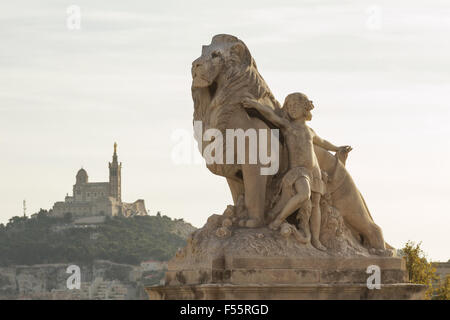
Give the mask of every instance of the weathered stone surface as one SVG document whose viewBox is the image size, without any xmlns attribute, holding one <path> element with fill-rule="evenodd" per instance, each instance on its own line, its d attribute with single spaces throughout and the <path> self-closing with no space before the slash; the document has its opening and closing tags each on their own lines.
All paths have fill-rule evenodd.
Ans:
<svg viewBox="0 0 450 320">
<path fill-rule="evenodd" d="M 374 221 L 362 196 L 345 166 L 351 147 L 335 145 L 319 136 L 305 123 L 312 119 L 313 104 L 304 93 L 292 93 L 287 96 L 282 108 L 259 73 L 249 50 L 241 40 L 231 35 L 215 35 L 210 45 L 202 46 L 202 55 L 192 63 L 192 95 L 194 103 L 194 132 L 201 152 L 211 172 L 226 178 L 234 201 L 222 213 L 210 216 L 204 226 L 190 235 L 185 248 L 181 249 L 169 263 L 165 286 L 146 288 L 151 298 L 174 299 L 412 299 L 422 298 L 423 286 L 409 285 L 404 260 L 395 257 L 395 250 L 385 242 L 381 229 Z M 251 137 L 243 135 L 243 148 L 228 144 L 227 132 L 255 132 L 259 129 L 258 141 L 250 148 Z M 373 291 L 367 288 L 367 268 L 374 265 L 380 268 L 382 289 Z M 268 164 L 257 159 L 256 154 L 275 155 L 278 171 L 267 174 Z M 280 136 L 266 134 L 273 128 L 280 130 Z M 237 161 L 236 150 L 241 151 L 241 162 Z M 249 161 L 254 156 L 255 162 Z"/>
<path fill-rule="evenodd" d="M 238 268 L 317 268 L 325 270 L 352 270 L 365 269 L 371 265 L 377 265 L 382 269 L 393 269 L 406 270 L 406 264 L 404 259 L 397 257 L 387 258 L 386 257 L 376 257 L 347 258 L 334 257 L 320 258 L 310 258 L 270 257 L 260 257 L 256 258 L 246 257 L 232 257 L 226 260 L 232 262 L 226 265 L 227 267 Z"/>
<path fill-rule="evenodd" d="M 368 277 L 367 268 L 372 265 L 379 266 L 381 273 L 381 283 L 385 284 L 398 283 L 404 283 L 408 282 L 405 261 L 401 258 L 372 257 L 366 258 L 338 258 L 334 257 L 326 258 L 251 257 L 231 257 L 227 256 L 222 259 L 217 259 L 210 261 L 210 266 L 200 269 L 176 269 L 177 265 L 172 264 L 166 274 L 165 285 L 170 286 L 189 285 L 213 283 L 242 284 L 279 284 L 330 283 L 366 283 Z"/>
<path fill-rule="evenodd" d="M 243 41 L 231 35 L 221 34 L 213 37 L 210 45 L 203 46 L 201 56 L 192 63 L 192 95 L 194 103 L 194 122 L 201 124 L 194 128 L 200 151 L 207 162 L 207 168 L 213 173 L 226 178 L 233 198 L 234 206 L 224 212 L 224 218 L 214 227 L 213 234 L 220 238 L 227 238 L 234 232 L 230 226 L 254 228 L 269 226 L 274 229 L 280 228 L 284 237 L 292 237 L 303 243 L 311 242 L 315 247 L 324 250 L 323 242 L 327 249 L 347 255 L 360 251 L 359 244 L 380 254 L 386 254 L 386 246 L 381 229 L 375 223 L 362 196 L 345 167 L 348 154 L 353 148 L 346 146 L 336 146 L 318 136 L 305 122 L 312 119 L 311 110 L 315 107 L 306 95 L 298 93 L 288 95 L 283 106 L 277 101 L 259 72 L 251 53 Z M 254 147 L 250 147 L 250 140 L 241 151 L 225 139 L 226 132 L 253 130 L 263 134 L 274 128 L 281 131 L 279 139 L 269 134 L 264 139 L 254 140 Z M 276 158 L 276 170 L 264 173 L 268 165 L 259 159 L 261 153 Z M 293 228 L 280 226 L 286 219 L 288 225 L 295 226 L 296 211 L 299 224 Z M 212 138 L 206 134 L 209 129 L 215 130 Z M 271 150 L 273 144 L 279 146 L 278 150 Z M 244 161 L 238 161 L 238 151 Z"/>
<path fill-rule="evenodd" d="M 151 300 L 338 300 L 414 300 L 423 299 L 426 286 L 414 284 L 390 284 L 382 285 L 380 289 L 368 289 L 364 284 L 318 284 L 312 285 L 308 284 L 288 285 L 229 285 L 207 284 L 209 285 L 185 286 L 166 286 L 150 287 L 146 288 L 148 294 Z"/>
</svg>

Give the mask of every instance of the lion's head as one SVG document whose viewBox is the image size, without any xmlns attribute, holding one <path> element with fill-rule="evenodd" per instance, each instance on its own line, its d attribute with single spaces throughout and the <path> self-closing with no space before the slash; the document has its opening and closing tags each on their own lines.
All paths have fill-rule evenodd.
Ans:
<svg viewBox="0 0 450 320">
<path fill-rule="evenodd" d="M 228 35 L 217 35 L 214 36 L 210 45 L 202 47 L 202 55 L 192 63 L 192 76 L 193 80 L 192 85 L 193 88 L 202 88 L 210 86 L 218 82 L 225 81 L 224 77 L 228 69 L 246 69 L 251 63 L 251 56 L 249 51 L 245 44 L 236 37 Z"/>
<path fill-rule="evenodd" d="M 280 107 L 264 80 L 258 72 L 256 64 L 247 47 L 243 42 L 236 37 L 231 35 L 221 34 L 213 37 L 210 45 L 202 46 L 202 55 L 192 63 L 192 94 L 194 102 L 194 120 L 201 120 L 211 125 L 219 125 L 218 129 L 222 129 L 219 124 L 224 125 L 228 116 L 236 109 L 240 107 L 239 103 L 246 97 L 263 101 L 268 105 L 278 109 Z"/>
</svg>

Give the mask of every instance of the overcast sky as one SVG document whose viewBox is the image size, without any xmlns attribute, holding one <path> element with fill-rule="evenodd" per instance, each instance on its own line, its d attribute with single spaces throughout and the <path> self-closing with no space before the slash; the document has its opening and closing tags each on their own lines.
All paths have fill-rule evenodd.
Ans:
<svg viewBox="0 0 450 320">
<path fill-rule="evenodd" d="M 383 229 L 386 241 L 399 248 L 408 240 L 420 241 L 431 259 L 447 261 L 450 257 L 450 125 L 450 7 L 447 1 L 262 1 L 146 1 L 56 1 L 16 1 L 0 2 L 0 223 L 22 213 L 22 201 L 26 198 L 29 215 L 43 208 L 48 209 L 72 190 L 77 170 L 83 166 L 88 172 L 90 181 L 107 181 L 114 140 L 118 143 L 119 160 L 123 162 L 123 199 L 130 202 L 143 197 L 152 215 L 159 211 L 171 217 L 182 218 L 200 228 L 211 214 L 222 213 L 231 198 L 224 178 L 212 175 L 203 165 L 173 163 L 171 155 L 176 141 L 171 139 L 175 131 L 191 129 L 193 107 L 190 92 L 190 65 L 215 33 L 235 34 L 247 44 L 262 74 L 278 100 L 295 91 L 305 92 L 316 104 L 311 125 L 319 135 L 339 145 L 348 144 L 354 148 L 349 157 L 347 167 L 365 198 L 375 220 Z M 76 4 L 81 10 L 81 30 L 68 30 L 66 8 Z"/>
</svg>

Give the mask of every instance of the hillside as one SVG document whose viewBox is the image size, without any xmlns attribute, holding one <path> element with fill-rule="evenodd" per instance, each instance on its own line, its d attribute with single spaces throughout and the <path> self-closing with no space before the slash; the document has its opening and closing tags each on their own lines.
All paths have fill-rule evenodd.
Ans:
<svg viewBox="0 0 450 320">
<path fill-rule="evenodd" d="M 114 262 L 136 265 L 143 261 L 151 259 L 165 261 L 171 258 L 179 247 L 183 247 L 186 243 L 185 238 L 187 234 L 195 228 L 181 220 L 173 220 L 166 216 L 138 216 L 130 218 L 107 218 L 103 224 L 97 225 L 74 225 L 70 217 L 62 218 L 48 217 L 43 209 L 35 218 L 19 217 L 12 217 L 6 225 L 0 224 L 0 266 L 41 264 L 74 262 L 89 263 L 97 259 L 102 259 Z"/>
</svg>

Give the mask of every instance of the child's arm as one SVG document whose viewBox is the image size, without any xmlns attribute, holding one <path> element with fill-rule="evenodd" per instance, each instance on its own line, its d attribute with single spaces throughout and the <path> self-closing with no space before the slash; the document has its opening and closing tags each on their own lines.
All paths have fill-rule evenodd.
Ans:
<svg viewBox="0 0 450 320">
<path fill-rule="evenodd" d="M 336 151 L 343 150 L 347 152 L 349 152 L 353 149 L 349 146 L 339 146 L 341 147 L 336 146 L 330 142 L 320 137 L 311 129 L 310 130 L 312 131 L 313 135 L 313 143 L 329 151 L 338 152 Z"/>
<path fill-rule="evenodd" d="M 289 125 L 289 121 L 276 115 L 272 108 L 269 107 L 260 103 L 253 99 L 248 99 L 247 97 L 242 103 L 245 109 L 246 108 L 250 109 L 251 108 L 255 109 L 259 112 L 268 120 L 277 126 L 284 128 L 288 127 Z"/>
</svg>

